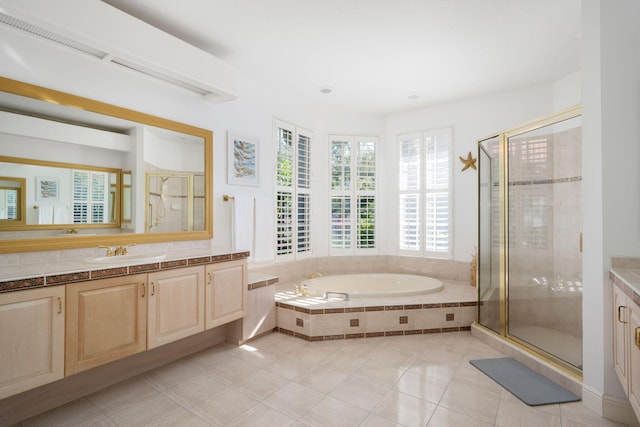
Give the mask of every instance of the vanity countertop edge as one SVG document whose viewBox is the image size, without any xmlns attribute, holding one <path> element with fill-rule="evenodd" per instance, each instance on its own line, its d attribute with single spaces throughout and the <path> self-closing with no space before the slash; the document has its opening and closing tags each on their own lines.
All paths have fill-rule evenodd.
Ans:
<svg viewBox="0 0 640 427">
<path fill-rule="evenodd" d="M 132 262 L 124 264 L 118 258 L 114 256 L 114 264 L 92 265 L 80 260 L 61 261 L 38 264 L 33 264 L 10 266 L 3 266 L 0 270 L 0 293 L 12 292 L 27 289 L 59 285 L 81 281 L 92 280 L 134 274 L 145 273 L 163 270 L 216 263 L 248 258 L 251 254 L 247 251 L 213 249 L 204 250 L 165 252 L 166 257 L 160 261 L 149 263 Z"/>
<path fill-rule="evenodd" d="M 624 290 L 625 294 L 632 298 L 636 304 L 640 305 L 640 269 L 615 268 L 610 270 L 609 277 L 614 283 Z"/>
</svg>

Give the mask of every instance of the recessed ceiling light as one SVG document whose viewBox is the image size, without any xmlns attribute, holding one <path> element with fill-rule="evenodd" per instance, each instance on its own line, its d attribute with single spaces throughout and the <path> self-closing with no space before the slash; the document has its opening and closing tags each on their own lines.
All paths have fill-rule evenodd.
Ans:
<svg viewBox="0 0 640 427">
<path fill-rule="evenodd" d="M 324 86 L 319 88 L 319 92 L 323 94 L 329 94 L 333 92 L 333 88 L 329 86 Z"/>
<path fill-rule="evenodd" d="M 420 98 L 420 95 L 415 93 L 411 94 L 409 94 L 407 98 L 410 100 L 416 100 Z"/>
</svg>

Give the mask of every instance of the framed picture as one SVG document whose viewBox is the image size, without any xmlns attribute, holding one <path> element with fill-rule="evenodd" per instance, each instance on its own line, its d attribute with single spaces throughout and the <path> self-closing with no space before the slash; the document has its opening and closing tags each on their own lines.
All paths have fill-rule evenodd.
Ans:
<svg viewBox="0 0 640 427">
<path fill-rule="evenodd" d="M 57 202 L 59 198 L 59 185 L 58 178 L 52 177 L 36 177 L 36 182 L 37 202 Z"/>
<path fill-rule="evenodd" d="M 259 186 L 259 175 L 258 166 L 259 154 L 258 139 L 242 136 L 230 131 L 228 134 L 228 184 Z"/>
</svg>

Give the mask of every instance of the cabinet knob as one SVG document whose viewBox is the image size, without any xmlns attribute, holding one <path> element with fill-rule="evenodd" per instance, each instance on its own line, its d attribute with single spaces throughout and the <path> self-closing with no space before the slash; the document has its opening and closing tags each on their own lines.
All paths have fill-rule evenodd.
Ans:
<svg viewBox="0 0 640 427">
<path fill-rule="evenodd" d="M 153 296 L 155 295 L 155 284 L 153 281 L 151 284 L 151 291 L 150 295 Z"/>
<path fill-rule="evenodd" d="M 58 314 L 62 314 L 62 299 L 59 297 L 57 298 L 58 302 Z"/>
<path fill-rule="evenodd" d="M 146 285 L 143 283 L 141 283 L 142 289 L 142 295 L 140 295 L 144 298 L 145 297 Z"/>
</svg>

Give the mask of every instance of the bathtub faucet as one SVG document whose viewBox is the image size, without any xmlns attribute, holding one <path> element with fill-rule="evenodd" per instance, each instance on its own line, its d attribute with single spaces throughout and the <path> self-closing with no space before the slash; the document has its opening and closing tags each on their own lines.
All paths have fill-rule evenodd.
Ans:
<svg viewBox="0 0 640 427">
<path fill-rule="evenodd" d="M 294 292 L 296 296 L 308 296 L 308 289 L 306 285 L 302 285 L 298 286 L 298 285 L 294 283 Z"/>
</svg>

